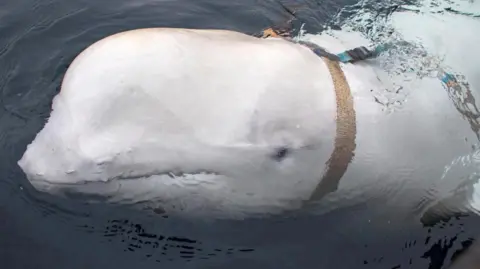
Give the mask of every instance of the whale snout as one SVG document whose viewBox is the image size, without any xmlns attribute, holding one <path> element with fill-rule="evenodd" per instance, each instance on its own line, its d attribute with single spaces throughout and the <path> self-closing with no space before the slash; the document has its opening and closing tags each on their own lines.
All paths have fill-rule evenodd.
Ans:
<svg viewBox="0 0 480 269">
<path fill-rule="evenodd" d="M 34 158 L 32 152 L 32 151 L 27 150 L 22 157 L 17 163 L 26 176 L 27 180 L 28 180 L 35 190 L 46 193 L 61 195 L 60 189 L 56 185 L 49 182 L 48 177 L 48 163 L 47 158 Z"/>
<path fill-rule="evenodd" d="M 30 145 L 24 153 L 20 160 L 17 163 L 22 170 L 30 181 L 39 181 L 46 180 L 47 168 L 48 170 L 47 158 L 43 158 L 34 152 L 35 150 Z"/>
<path fill-rule="evenodd" d="M 40 192 L 47 193 L 55 196 L 72 198 L 72 195 L 94 193 L 111 192 L 115 186 L 100 184 L 95 184 L 100 182 L 87 177 L 86 174 L 80 173 L 81 167 L 78 165 L 85 164 L 77 159 L 67 150 L 61 146 L 61 143 L 52 143 L 39 139 L 35 139 L 27 148 L 20 160 L 17 163 L 34 189 Z"/>
<path fill-rule="evenodd" d="M 37 136 L 27 147 L 22 157 L 17 163 L 32 185 L 42 191 L 50 191 L 51 189 L 46 190 L 46 185 L 67 184 L 75 183 L 76 180 L 73 174 L 79 164 L 78 159 L 68 151 L 68 148 L 62 139 L 58 139 L 49 132 L 48 129 L 43 129 Z"/>
<path fill-rule="evenodd" d="M 54 187 L 56 182 L 58 183 L 65 182 L 66 184 L 66 180 L 59 180 L 55 172 L 59 168 L 56 168 L 59 162 L 52 158 L 52 155 L 47 151 L 42 149 L 37 141 L 35 141 L 29 145 L 21 158 L 17 163 L 18 165 L 24 173 L 27 179 L 35 189 L 39 191 L 53 193 L 51 192 L 56 192 Z"/>
</svg>

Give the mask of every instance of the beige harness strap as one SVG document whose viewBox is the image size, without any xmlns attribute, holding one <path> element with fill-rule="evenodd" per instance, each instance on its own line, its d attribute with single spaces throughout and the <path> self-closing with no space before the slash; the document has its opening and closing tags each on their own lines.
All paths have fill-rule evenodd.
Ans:
<svg viewBox="0 0 480 269">
<path fill-rule="evenodd" d="M 339 182 L 345 173 L 354 156 L 356 145 L 355 141 L 356 137 L 356 117 L 353 100 L 349 86 L 343 71 L 340 66 L 339 62 L 333 61 L 327 58 L 323 58 L 330 72 L 333 82 L 335 90 L 337 104 L 336 127 L 336 135 L 335 139 L 334 150 L 330 158 L 327 162 L 327 167 L 324 175 L 321 181 L 311 195 L 310 200 L 316 200 L 320 199 L 327 194 L 336 190 Z"/>
<path fill-rule="evenodd" d="M 356 147 L 356 117 L 353 100 L 350 88 L 343 71 L 340 66 L 339 62 L 322 57 L 326 64 L 331 75 L 335 90 L 337 107 L 336 124 L 336 134 L 334 146 L 334 150 L 330 158 L 326 164 L 327 166 L 323 177 L 320 182 L 312 193 L 309 200 L 318 200 L 322 198 L 327 194 L 336 190 L 339 182 L 345 173 L 354 156 L 354 152 Z M 264 29 L 262 38 L 273 37 L 283 37 L 277 34 L 273 28 Z"/>
</svg>

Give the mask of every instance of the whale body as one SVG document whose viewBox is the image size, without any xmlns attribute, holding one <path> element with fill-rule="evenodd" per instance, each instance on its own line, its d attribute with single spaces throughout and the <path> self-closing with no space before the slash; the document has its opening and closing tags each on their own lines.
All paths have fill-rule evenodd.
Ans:
<svg viewBox="0 0 480 269">
<path fill-rule="evenodd" d="M 34 187 L 41 191 L 64 196 L 81 195 L 83 200 L 127 204 L 143 204 L 170 212 L 235 216 L 274 213 L 300 208 L 321 182 L 334 147 L 337 109 L 334 84 L 326 62 L 305 46 L 279 38 L 261 39 L 233 31 L 159 28 L 150 28 L 122 32 L 105 38 L 93 44 L 78 55 L 67 70 L 60 91 L 53 101 L 51 114 L 44 127 L 27 148 L 19 164 Z M 440 178 L 445 165 L 466 148 L 463 138 L 455 136 L 455 131 L 468 125 L 445 126 L 444 121 L 458 117 L 447 97 L 438 93 L 441 87 L 437 79 L 427 78 L 414 82 L 405 82 L 404 87 L 426 87 L 433 90 L 415 92 L 413 100 L 399 113 L 387 113 L 371 92 L 394 86 L 392 77 L 369 61 L 358 63 L 341 65 L 353 96 L 357 122 L 355 156 L 331 197 L 357 197 L 366 192 L 374 192 L 395 204 L 425 198 L 426 189 L 432 202 L 437 198 L 431 190 L 439 182 L 419 179 L 426 177 Z M 308 35 L 304 37 L 334 53 L 369 44 L 367 40 L 354 33 L 346 34 L 335 35 Z M 412 186 L 403 192 L 390 192 L 398 184 Z M 458 144 L 458 152 L 444 149 L 444 144 Z M 461 183 L 452 181 L 445 189 L 453 189 Z"/>
</svg>

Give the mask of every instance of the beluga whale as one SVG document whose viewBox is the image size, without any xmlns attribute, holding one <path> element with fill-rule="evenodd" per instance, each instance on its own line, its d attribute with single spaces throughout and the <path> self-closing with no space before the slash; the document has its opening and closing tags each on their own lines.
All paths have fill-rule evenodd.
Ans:
<svg viewBox="0 0 480 269">
<path fill-rule="evenodd" d="M 438 94 L 441 81 L 428 77 L 414 81 L 403 80 L 402 87 L 428 87 L 436 90 L 414 92 L 400 110 L 389 114 L 374 93 L 384 89 L 397 87 L 396 80 L 370 58 L 374 53 L 369 40 L 357 32 L 333 31 L 320 34 L 305 34 L 298 38 L 287 38 L 270 31 L 263 38 L 228 30 L 168 28 L 147 28 L 120 32 L 99 40 L 80 53 L 69 66 L 63 79 L 60 92 L 53 99 L 51 113 L 46 123 L 26 149 L 18 163 L 35 189 L 63 197 L 74 197 L 90 202 L 136 205 L 173 214 L 193 216 L 244 217 L 295 211 L 311 203 L 336 206 L 346 201 L 359 201 L 374 196 L 385 201 L 385 205 L 408 208 L 422 199 L 423 212 L 445 192 L 432 190 L 440 185 L 424 178 L 440 178 L 447 163 L 460 152 L 468 148 L 463 138 L 454 135 L 455 128 L 469 128 L 444 125 L 445 121 L 458 116 L 446 95 Z M 459 145 L 459 152 L 446 150 L 445 144 Z M 461 182 L 451 183 L 448 188 L 455 189 Z"/>
</svg>

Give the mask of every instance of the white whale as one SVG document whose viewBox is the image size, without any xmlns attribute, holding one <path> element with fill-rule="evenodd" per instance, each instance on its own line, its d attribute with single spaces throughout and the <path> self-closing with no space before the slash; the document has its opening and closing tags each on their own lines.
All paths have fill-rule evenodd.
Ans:
<svg viewBox="0 0 480 269">
<path fill-rule="evenodd" d="M 277 38 L 261 39 L 233 31 L 153 28 L 128 31 L 110 36 L 91 45 L 73 61 L 64 78 L 60 92 L 53 100 L 51 115 L 46 124 L 26 150 L 18 164 L 37 190 L 60 195 L 82 194 L 84 200 L 128 204 L 143 204 L 170 212 L 238 216 L 283 212 L 301 207 L 319 185 L 327 169 L 327 163 L 335 148 L 337 104 L 336 91 L 327 63 L 305 46 Z M 433 180 L 420 180 L 427 176 L 436 179 L 441 177 L 444 165 L 469 148 L 464 139 L 455 135 L 458 130 L 469 130 L 467 122 L 445 125 L 444 121 L 457 120 L 459 116 L 436 78 L 428 78 L 404 83 L 403 87 L 423 87 L 431 90 L 415 91 L 399 113 L 386 113 L 371 92 L 395 86 L 390 75 L 368 62 L 341 65 L 352 94 L 356 117 L 355 156 L 342 177 L 331 190 L 330 201 L 359 197 L 362 193 L 373 192 L 393 205 L 427 197 L 434 203 L 444 193 L 457 187 L 461 182 L 452 182 L 446 187 Z M 337 32 L 336 35 L 308 35 L 304 38 L 335 53 L 369 43 L 358 34 Z M 457 151 L 446 150 L 444 145 L 456 145 Z M 398 192 L 392 186 L 411 186 Z"/>
</svg>

